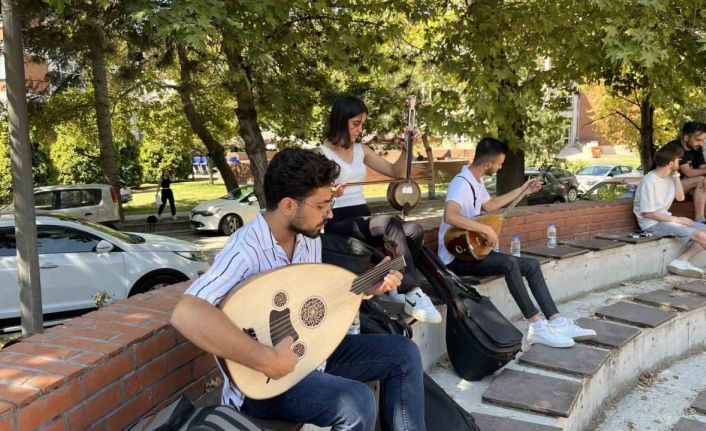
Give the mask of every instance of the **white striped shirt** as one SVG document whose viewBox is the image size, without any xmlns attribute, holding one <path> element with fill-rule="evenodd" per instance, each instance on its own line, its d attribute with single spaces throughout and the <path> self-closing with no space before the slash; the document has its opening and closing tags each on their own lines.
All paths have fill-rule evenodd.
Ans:
<svg viewBox="0 0 706 431">
<path fill-rule="evenodd" d="M 285 251 L 275 239 L 267 223 L 262 215 L 258 213 L 255 219 L 234 233 L 228 240 L 223 250 L 217 255 L 214 263 L 205 274 L 200 277 L 189 287 L 185 293 L 205 300 L 214 305 L 218 305 L 233 289 L 237 289 L 241 282 L 256 274 L 293 263 L 321 263 L 321 242 L 320 238 L 311 239 L 301 234 L 297 234 L 292 262 L 290 262 Z M 238 408 L 243 404 L 244 396 L 221 369 L 224 380 L 222 399 L 222 404 L 231 404 Z"/>
</svg>

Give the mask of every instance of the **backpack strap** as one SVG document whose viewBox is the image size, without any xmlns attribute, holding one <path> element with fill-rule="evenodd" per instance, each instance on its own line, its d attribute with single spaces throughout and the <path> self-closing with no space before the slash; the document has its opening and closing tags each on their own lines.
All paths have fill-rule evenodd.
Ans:
<svg viewBox="0 0 706 431">
<path fill-rule="evenodd" d="M 459 174 L 456 177 L 463 179 L 469 186 L 473 195 L 473 207 L 475 208 L 477 200 L 477 196 L 475 190 L 470 181 L 466 178 Z"/>
</svg>

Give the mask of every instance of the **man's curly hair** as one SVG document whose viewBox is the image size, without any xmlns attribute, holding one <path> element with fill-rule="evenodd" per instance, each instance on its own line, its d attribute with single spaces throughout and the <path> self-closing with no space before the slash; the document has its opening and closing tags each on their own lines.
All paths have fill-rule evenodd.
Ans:
<svg viewBox="0 0 706 431">
<path fill-rule="evenodd" d="M 334 162 L 322 155 L 311 150 L 296 148 L 287 148 L 276 154 L 270 162 L 264 178 L 264 190 L 267 210 L 273 210 L 277 208 L 278 204 L 283 198 L 288 197 L 293 199 L 302 200 L 312 194 L 316 189 L 333 184 L 339 175 L 340 167 Z"/>
</svg>

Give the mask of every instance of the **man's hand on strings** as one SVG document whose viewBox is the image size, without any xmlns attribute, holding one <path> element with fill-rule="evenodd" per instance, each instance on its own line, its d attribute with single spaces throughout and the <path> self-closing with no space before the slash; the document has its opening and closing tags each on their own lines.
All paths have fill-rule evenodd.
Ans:
<svg viewBox="0 0 706 431">
<path fill-rule="evenodd" d="M 397 289 L 401 284 L 403 276 L 401 272 L 395 270 L 389 272 L 384 278 L 382 282 L 375 286 L 365 291 L 365 294 L 371 296 L 377 296 L 382 295 L 389 291 Z M 391 259 L 388 255 L 376 266 L 379 266 L 390 261 Z"/>
</svg>

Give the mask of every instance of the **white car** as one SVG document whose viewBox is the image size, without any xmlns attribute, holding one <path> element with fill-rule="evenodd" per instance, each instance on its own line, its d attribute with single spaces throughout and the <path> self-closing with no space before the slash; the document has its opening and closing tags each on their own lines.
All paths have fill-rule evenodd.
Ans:
<svg viewBox="0 0 706 431">
<path fill-rule="evenodd" d="M 35 207 L 36 211 L 49 211 L 90 221 L 110 225 L 120 222 L 118 202 L 118 196 L 109 184 L 72 184 L 40 187 L 34 189 Z M 4 212 L 14 212 L 14 206 L 12 205 L 2 210 Z"/>
<path fill-rule="evenodd" d="M 37 220 L 37 244 L 39 257 L 41 292 L 44 315 L 94 308 L 95 302 L 93 296 L 104 291 L 113 299 L 118 300 L 159 287 L 195 278 L 207 271 L 208 265 L 202 252 L 193 243 L 153 234 L 119 232 L 105 226 L 79 219 L 60 215 L 38 215 Z M 20 316 L 20 297 L 17 267 L 14 215 L 0 215 L 0 298 L 0 319 L 14 319 Z"/>
<path fill-rule="evenodd" d="M 621 165 L 592 165 L 582 169 L 575 175 L 578 182 L 578 189 L 580 194 L 582 194 L 595 185 L 609 178 L 631 173 L 633 169 L 631 166 Z"/>
<path fill-rule="evenodd" d="M 244 186 L 229 192 L 226 196 L 199 204 L 191 210 L 190 217 L 191 226 L 198 231 L 218 231 L 225 235 L 230 236 L 233 232 L 247 223 L 254 219 L 260 208 L 252 186 Z"/>
</svg>

